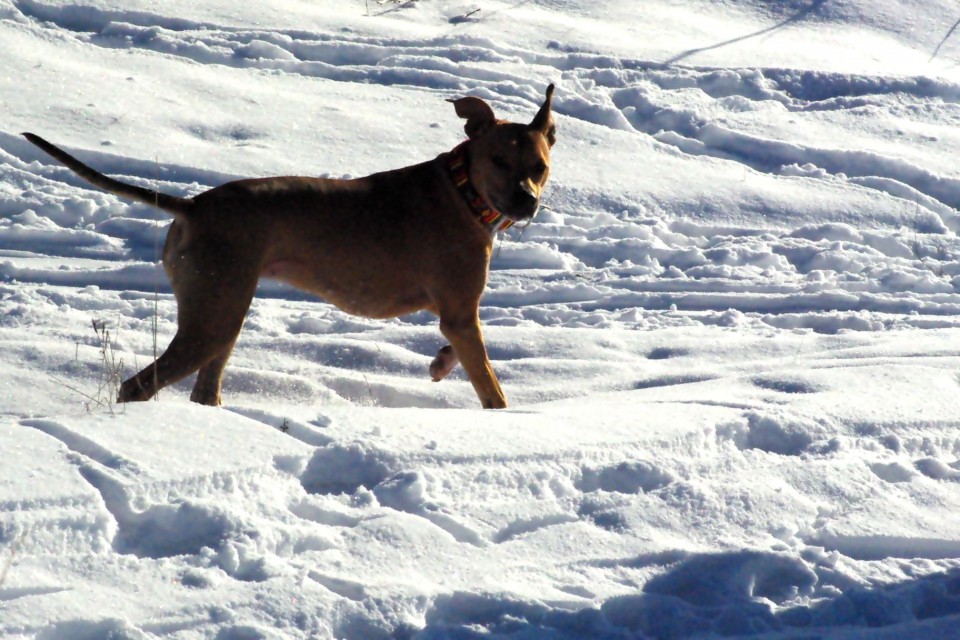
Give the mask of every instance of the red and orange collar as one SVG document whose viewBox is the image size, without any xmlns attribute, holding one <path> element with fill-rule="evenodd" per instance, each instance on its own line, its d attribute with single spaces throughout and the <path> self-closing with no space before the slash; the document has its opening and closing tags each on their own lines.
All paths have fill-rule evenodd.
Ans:
<svg viewBox="0 0 960 640">
<path fill-rule="evenodd" d="M 452 150 L 448 155 L 447 164 L 451 179 L 471 210 L 481 223 L 493 234 L 504 231 L 512 226 L 514 222 L 490 206 L 482 196 L 474 188 L 469 178 L 469 159 L 467 154 L 466 147 L 469 141 L 465 141 Z"/>
</svg>

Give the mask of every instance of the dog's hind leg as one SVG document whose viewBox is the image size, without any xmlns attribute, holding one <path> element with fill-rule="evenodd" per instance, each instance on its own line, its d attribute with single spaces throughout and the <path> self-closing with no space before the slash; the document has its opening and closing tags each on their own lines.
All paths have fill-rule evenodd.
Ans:
<svg viewBox="0 0 960 640">
<path fill-rule="evenodd" d="M 196 325 L 182 325 L 165 351 L 156 361 L 123 383 L 118 394 L 118 402 L 147 401 L 164 387 L 180 380 L 197 371 L 202 370 L 190 400 L 204 404 L 219 404 L 219 382 L 231 348 L 241 328 L 243 318 L 229 323 L 230 327 L 223 326 L 214 331 L 197 330 Z"/>
<path fill-rule="evenodd" d="M 119 402 L 141 401 L 150 399 L 162 388 L 200 370 L 198 379 L 190 399 L 203 404 L 219 404 L 220 381 L 224 367 L 241 330 L 257 284 L 258 274 L 253 268 L 246 273 L 233 271 L 228 276 L 225 269 L 210 266 L 210 262 L 217 264 L 237 264 L 220 256 L 221 260 L 204 260 L 205 264 L 177 265 L 170 274 L 178 306 L 178 330 L 167 349 L 156 361 L 122 384 L 118 397 Z"/>
<path fill-rule="evenodd" d="M 234 346 L 235 342 L 230 344 L 227 348 L 199 369 L 196 381 L 189 400 L 197 403 L 212 406 L 218 406 L 222 405 L 221 396 L 221 387 L 223 373 Z"/>
<path fill-rule="evenodd" d="M 210 353 L 209 344 L 204 345 L 205 337 L 195 336 L 181 328 L 177 333 L 164 353 L 153 363 L 126 381 L 121 385 L 117 400 L 122 403 L 149 400 L 162 388 L 187 376 L 201 368 L 216 354 Z"/>
</svg>

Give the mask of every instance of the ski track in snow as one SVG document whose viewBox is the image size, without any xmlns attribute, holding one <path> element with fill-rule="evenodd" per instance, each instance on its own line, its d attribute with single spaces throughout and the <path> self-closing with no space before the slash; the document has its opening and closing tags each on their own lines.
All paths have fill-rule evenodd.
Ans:
<svg viewBox="0 0 960 640">
<path fill-rule="evenodd" d="M 0 443 L 38 483 L 36 496 L 0 495 L 0 573 L 8 556 L 30 570 L 0 581 L 0 630 L 14 637 L 274 637 L 271 627 L 342 638 L 686 638 L 700 635 L 814 637 L 822 628 L 894 628 L 907 622 L 949 629 L 960 615 L 960 541 L 910 535 L 930 522 L 923 511 L 890 514 L 893 532 L 861 526 L 859 510 L 888 508 L 884 497 L 911 484 L 946 521 L 960 477 L 958 423 L 924 419 L 922 397 L 878 419 L 868 393 L 850 399 L 845 381 L 883 385 L 884 398 L 899 398 L 922 379 L 944 405 L 960 395 L 956 350 L 935 344 L 960 325 L 960 172 L 893 154 L 870 136 L 839 138 L 835 147 L 782 137 L 751 120 L 749 113 L 772 111 L 800 121 L 908 111 L 933 98 L 960 121 L 960 87 L 937 79 L 858 76 L 774 68 L 728 69 L 681 67 L 554 48 L 538 53 L 477 36 L 403 40 L 353 34 L 232 28 L 150 13 L 17 0 L 2 15 L 36 34 L 105 48 L 146 50 L 185 61 L 356 83 L 425 88 L 443 98 L 468 90 L 504 109 L 529 112 L 541 97 L 530 77 L 557 78 L 559 122 L 651 141 L 680 158 L 709 158 L 798 184 L 827 184 L 887 196 L 913 215 L 876 213 L 876 225 L 858 226 L 855 212 L 838 212 L 838 222 L 796 224 L 769 209 L 769 226 L 711 223 L 712 204 L 673 212 L 562 182 L 551 186 L 549 210 L 499 243 L 481 313 L 496 369 L 521 405 L 540 402 L 561 429 L 587 428 L 593 417 L 576 413 L 573 396 L 587 393 L 636 398 L 623 415 L 697 407 L 703 426 L 608 437 L 567 448 L 548 434 L 522 435 L 522 409 L 492 421 L 489 440 L 505 442 L 501 452 L 458 441 L 400 442 L 388 427 L 413 422 L 444 435 L 474 398 L 461 373 L 442 392 L 425 380 L 426 363 L 441 341 L 427 313 L 381 323 L 352 317 L 276 283 L 263 283 L 224 385 L 237 401 L 221 416 L 175 403 L 130 409 L 151 433 L 113 433 L 103 412 L 65 421 L 6 409 Z M 162 345 L 175 331 L 175 305 L 156 259 L 168 218 L 95 190 L 32 149 L 11 130 L 0 135 L 0 340 L 30 384 L 51 387 L 47 378 L 95 380 L 97 344 L 85 322 L 107 319 L 123 357 L 148 361 L 153 316 Z M 154 582 L 132 560 L 153 560 L 180 609 L 153 605 L 144 624 L 77 611 L 44 625 L 3 626 L 4 606 L 71 591 L 31 556 L 52 547 Z M 231 177 L 197 167 L 162 165 L 82 150 L 96 167 L 172 193 L 189 194 Z M 511 572 L 526 569 L 522 545 L 533 541 L 566 549 L 565 561 L 545 570 L 538 594 L 510 592 Z M 218 466 L 160 464 L 184 454 L 194 433 L 177 423 L 201 423 L 215 447 L 256 450 Z M 788 480 L 768 489 L 775 504 L 804 506 L 788 514 L 739 511 L 752 497 L 741 482 L 774 467 Z M 415 564 L 434 551 L 462 561 L 464 573 L 486 553 L 497 571 L 489 583 L 472 574 L 458 581 Z M 753 549 L 724 549 L 726 520 L 749 516 Z M 858 334 L 929 330 L 921 346 L 875 345 Z M 195 136 L 240 145 L 257 143 L 256 129 L 196 129 Z M 858 482 L 836 487 L 829 472 L 816 487 L 799 471 L 806 466 L 841 467 Z M 154 439 L 155 460 L 139 460 L 123 449 L 130 438 Z M 264 387 L 300 409 L 278 410 L 251 402 Z M 207 593 L 227 591 L 238 609 L 258 611 L 256 621 L 232 613 Z M 658 503 L 674 505 L 677 521 L 659 521 Z M 366 422 L 343 426 L 347 406 Z M 44 496 L 45 484 L 65 487 L 54 500 Z M 886 379 L 894 365 L 907 373 Z"/>
</svg>

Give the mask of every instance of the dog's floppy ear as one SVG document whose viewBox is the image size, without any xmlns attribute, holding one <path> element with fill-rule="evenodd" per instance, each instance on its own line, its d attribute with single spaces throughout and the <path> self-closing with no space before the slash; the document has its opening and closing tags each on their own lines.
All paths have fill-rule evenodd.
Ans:
<svg viewBox="0 0 960 640">
<path fill-rule="evenodd" d="M 469 139 L 475 139 L 496 123 L 494 112 L 486 102 L 476 97 L 466 97 L 458 99 L 451 99 L 447 101 L 453 103 L 458 116 L 467 120 L 464 126 L 465 131 Z"/>
<path fill-rule="evenodd" d="M 540 109 L 529 126 L 531 130 L 539 131 L 544 135 L 548 143 L 551 147 L 555 144 L 556 138 L 555 134 L 556 130 L 551 111 L 554 88 L 554 84 L 551 83 L 546 90 L 546 98 Z"/>
</svg>

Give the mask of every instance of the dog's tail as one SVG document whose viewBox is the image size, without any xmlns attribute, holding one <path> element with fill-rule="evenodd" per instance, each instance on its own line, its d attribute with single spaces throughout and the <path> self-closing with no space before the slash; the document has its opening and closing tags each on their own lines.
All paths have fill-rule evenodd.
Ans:
<svg viewBox="0 0 960 640">
<path fill-rule="evenodd" d="M 109 177 L 88 166 L 55 145 L 32 133 L 22 133 L 25 138 L 93 185 L 117 195 L 157 207 L 169 213 L 176 215 L 188 214 L 193 207 L 193 199 L 173 196 L 149 189 L 124 183 Z"/>
</svg>

